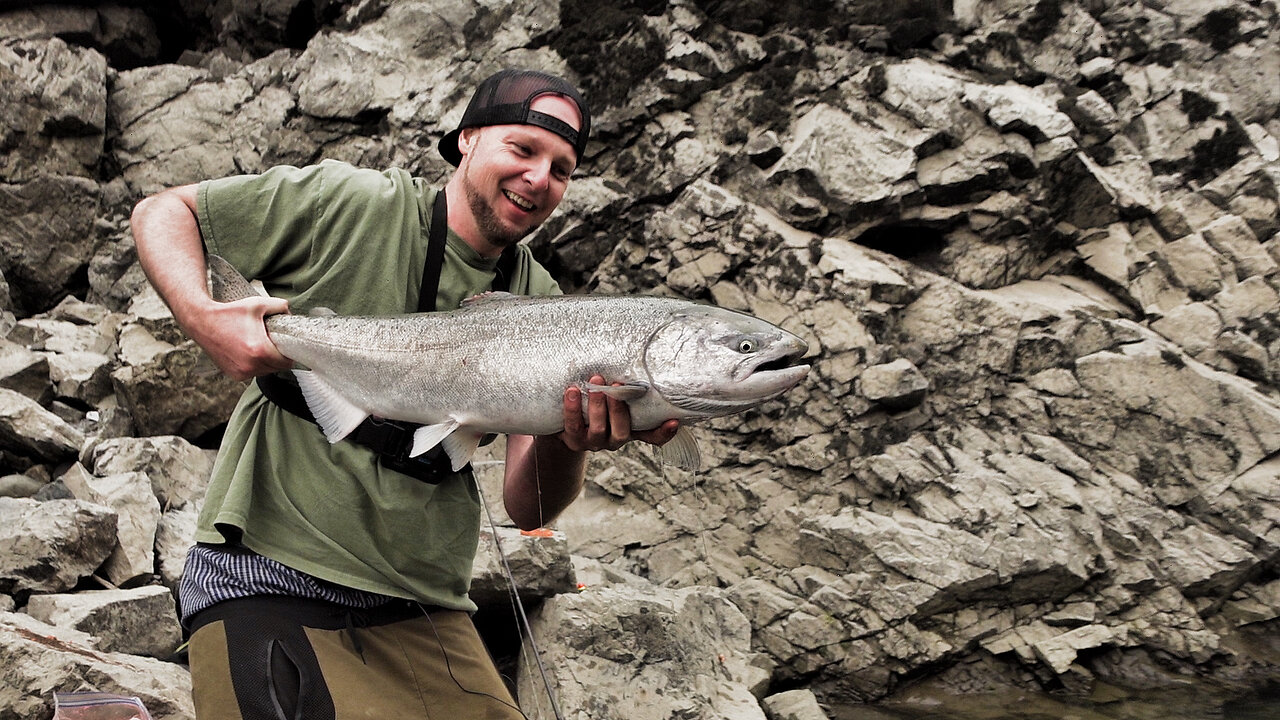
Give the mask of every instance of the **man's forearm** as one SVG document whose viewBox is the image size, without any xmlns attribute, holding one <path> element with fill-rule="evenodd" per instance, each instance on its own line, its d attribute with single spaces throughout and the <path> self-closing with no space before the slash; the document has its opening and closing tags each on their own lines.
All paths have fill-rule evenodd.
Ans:
<svg viewBox="0 0 1280 720">
<path fill-rule="evenodd" d="M 508 514 L 521 529 L 530 530 L 548 524 L 564 510 L 580 494 L 583 484 L 587 459 L 585 452 L 570 450 L 556 435 L 543 436 L 512 436 L 508 437 L 507 470 L 504 486 L 504 503 Z"/>
</svg>

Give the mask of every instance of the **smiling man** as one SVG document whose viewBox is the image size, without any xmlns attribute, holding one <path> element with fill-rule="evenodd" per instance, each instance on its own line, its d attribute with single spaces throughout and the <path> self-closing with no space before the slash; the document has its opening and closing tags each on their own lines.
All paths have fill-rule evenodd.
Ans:
<svg viewBox="0 0 1280 720">
<path fill-rule="evenodd" d="M 481 82 L 457 129 L 442 138 L 438 150 L 456 169 L 440 192 L 402 170 L 375 171 L 332 161 L 180 186 L 142 200 L 133 212 L 132 227 L 141 266 L 184 330 L 234 379 L 252 379 L 228 423 L 179 591 L 180 614 L 190 635 L 190 668 L 199 720 L 315 719 L 368 717 L 502 719 L 522 717 L 470 622 L 468 590 L 480 526 L 479 496 L 470 466 L 454 473 L 444 457 L 407 460 L 413 427 L 369 420 L 344 441 L 329 444 L 285 371 L 291 366 L 267 337 L 263 320 L 268 314 L 325 307 L 345 315 L 383 315 L 454 308 L 465 298 L 494 287 L 525 294 L 557 294 L 560 288 L 520 241 L 556 209 L 585 150 L 591 114 L 578 92 L 564 79 L 536 71 L 506 70 Z M 582 486 L 587 451 L 615 449 L 635 439 L 662 445 L 678 430 L 675 420 L 644 433 L 633 433 L 626 404 L 568 387 L 564 396 L 565 431 L 553 436 L 508 436 L 503 495 L 508 515 L 527 530 L 549 522 L 577 496 Z M 222 255 L 247 277 L 260 279 L 271 295 L 217 304 L 206 290 L 204 251 Z"/>
</svg>

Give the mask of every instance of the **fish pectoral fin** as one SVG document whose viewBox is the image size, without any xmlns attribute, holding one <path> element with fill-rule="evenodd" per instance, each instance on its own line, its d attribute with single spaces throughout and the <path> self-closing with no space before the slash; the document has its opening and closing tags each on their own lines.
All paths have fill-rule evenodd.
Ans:
<svg viewBox="0 0 1280 720">
<path fill-rule="evenodd" d="M 636 400 L 644 396 L 649 390 L 649 385 L 643 383 L 634 382 L 618 385 L 603 385 L 592 383 L 586 383 L 584 387 L 588 392 L 600 392 L 615 399 L 626 401 Z"/>
<path fill-rule="evenodd" d="M 315 372 L 304 370 L 293 370 L 294 374 L 298 381 L 308 407 L 330 443 L 336 443 L 348 435 L 368 416 L 367 412 L 352 403 Z"/>
<path fill-rule="evenodd" d="M 409 452 L 409 457 L 416 457 L 425 453 L 440 443 L 457 429 L 460 424 L 455 420 L 451 419 L 443 422 L 419 427 L 414 433 L 412 446 Z"/>
<path fill-rule="evenodd" d="M 700 452 L 695 438 L 685 427 L 681 426 L 672 440 L 656 448 L 656 453 L 659 460 L 665 464 L 672 465 L 685 470 L 696 471 L 700 466 Z"/>
</svg>

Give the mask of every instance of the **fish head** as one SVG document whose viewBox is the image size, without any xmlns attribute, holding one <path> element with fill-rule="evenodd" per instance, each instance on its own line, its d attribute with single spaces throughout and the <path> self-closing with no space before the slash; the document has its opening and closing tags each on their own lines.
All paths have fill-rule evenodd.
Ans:
<svg viewBox="0 0 1280 720">
<path fill-rule="evenodd" d="M 809 371 L 809 365 L 799 363 L 809 348 L 803 339 L 781 328 L 751 315 L 713 306 L 690 305 L 677 311 L 650 337 L 644 352 L 644 363 L 651 387 L 669 403 L 683 411 L 691 418 L 723 416 L 743 411 L 781 394 L 799 383 Z"/>
</svg>

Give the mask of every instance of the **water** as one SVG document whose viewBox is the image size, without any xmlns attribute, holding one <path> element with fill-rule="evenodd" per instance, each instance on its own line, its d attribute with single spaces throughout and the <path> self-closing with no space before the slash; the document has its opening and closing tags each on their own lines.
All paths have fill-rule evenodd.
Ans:
<svg viewBox="0 0 1280 720">
<path fill-rule="evenodd" d="M 1113 698 L 1074 698 L 1014 691 L 963 696 L 915 696 L 909 701 L 891 701 L 871 706 L 854 705 L 831 709 L 831 720 L 1280 720 L 1280 686 L 1253 695 L 1231 699 L 1217 698 L 1194 690 L 1180 691 L 1116 692 Z"/>
</svg>

